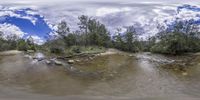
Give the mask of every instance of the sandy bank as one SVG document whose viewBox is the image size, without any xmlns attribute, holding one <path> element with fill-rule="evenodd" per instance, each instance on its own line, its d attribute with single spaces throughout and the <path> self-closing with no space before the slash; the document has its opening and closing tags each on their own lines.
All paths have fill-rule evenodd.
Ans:
<svg viewBox="0 0 200 100">
<path fill-rule="evenodd" d="M 14 55 L 22 53 L 22 51 L 14 50 L 8 50 L 10 51 L 6 51 L 0 52 L 0 56 L 1 56 Z"/>
</svg>

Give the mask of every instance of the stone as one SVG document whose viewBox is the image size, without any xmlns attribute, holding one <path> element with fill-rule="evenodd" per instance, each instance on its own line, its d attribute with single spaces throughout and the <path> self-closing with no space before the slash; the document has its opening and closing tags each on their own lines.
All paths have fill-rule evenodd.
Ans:
<svg viewBox="0 0 200 100">
<path fill-rule="evenodd" d="M 33 57 L 33 59 L 38 59 L 36 60 L 41 61 L 45 59 L 45 58 L 44 54 L 40 53 L 36 53 Z"/>
<path fill-rule="evenodd" d="M 76 60 L 76 62 L 80 62 L 80 60 Z"/>
<path fill-rule="evenodd" d="M 183 76 L 187 76 L 189 74 L 187 72 L 183 72 L 182 74 Z"/>
<path fill-rule="evenodd" d="M 24 55 L 25 58 L 32 59 L 32 56 L 28 55 Z"/>
<path fill-rule="evenodd" d="M 32 50 L 27 50 L 27 53 L 34 53 L 36 51 Z"/>
<path fill-rule="evenodd" d="M 8 51 L 0 52 L 0 56 L 4 56 L 15 55 L 23 53 L 22 51 L 14 50 L 10 50 Z"/>
<path fill-rule="evenodd" d="M 46 59 L 46 64 L 51 64 L 51 61 L 47 60 Z"/>
<path fill-rule="evenodd" d="M 90 60 L 93 60 L 93 57 L 89 57 Z"/>
<path fill-rule="evenodd" d="M 133 57 L 135 55 L 130 54 L 129 57 Z"/>
<path fill-rule="evenodd" d="M 147 55 L 151 55 L 151 52 L 146 52 Z"/>
<path fill-rule="evenodd" d="M 70 64 L 72 64 L 76 61 L 72 60 L 68 60 L 69 65 Z"/>
<path fill-rule="evenodd" d="M 63 63 L 57 60 L 54 60 L 54 63 L 57 65 L 63 65 Z"/>
</svg>

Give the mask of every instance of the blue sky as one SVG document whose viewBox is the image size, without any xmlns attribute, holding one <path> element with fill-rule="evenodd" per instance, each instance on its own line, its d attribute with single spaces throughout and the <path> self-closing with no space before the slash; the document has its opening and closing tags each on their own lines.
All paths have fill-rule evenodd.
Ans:
<svg viewBox="0 0 200 100">
<path fill-rule="evenodd" d="M 70 27 L 71 27 L 72 31 L 78 29 L 77 25 L 78 21 L 77 17 L 81 15 L 87 15 L 92 16 L 100 21 L 107 26 L 107 27 L 114 35 L 116 28 L 122 28 L 122 31 L 124 31 L 124 27 L 134 25 L 145 34 L 140 37 L 150 36 L 155 34 L 158 30 L 156 25 L 160 24 L 166 26 L 172 23 L 176 20 L 175 19 L 179 18 L 183 20 L 188 20 L 193 19 L 199 22 L 200 14 L 200 4 L 199 0 L 138 0 L 103 0 L 99 1 L 95 0 L 0 0 L 0 31 L 5 31 L 6 34 L 10 34 L 14 33 L 20 36 L 25 38 L 29 36 L 33 36 L 37 42 L 42 43 L 45 41 L 45 36 L 49 33 L 56 29 L 56 24 L 62 20 L 66 20 Z"/>
</svg>

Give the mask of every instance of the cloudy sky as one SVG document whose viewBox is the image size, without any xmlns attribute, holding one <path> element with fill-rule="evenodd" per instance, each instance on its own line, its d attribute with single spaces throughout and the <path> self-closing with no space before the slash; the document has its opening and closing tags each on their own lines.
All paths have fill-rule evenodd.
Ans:
<svg viewBox="0 0 200 100">
<path fill-rule="evenodd" d="M 134 3 L 153 2 L 153 3 L 157 2 L 164 3 L 162 2 L 167 3 L 190 3 L 194 2 L 192 3 L 197 3 L 200 1 L 198 0 L 99 0 L 101 1 L 95 0 L 1 0 L 1 3 L 11 3 L 15 4 L 13 3 L 20 4 L 34 4 L 41 5 L 45 4 L 45 6 L 48 2 L 48 4 L 52 4 L 52 5 L 56 3 L 59 4 L 68 3 L 70 4 L 72 2 L 80 3 L 81 2 L 85 2 L 87 3 L 90 2 L 88 3 L 93 2 L 108 2 L 113 3 L 117 2 L 120 3 L 118 2 L 123 3 Z"/>
<path fill-rule="evenodd" d="M 77 29 L 78 16 L 83 15 L 93 16 L 106 25 L 113 35 L 116 28 L 124 27 L 126 26 L 135 25 L 140 32 L 145 34 L 144 36 L 149 36 L 153 35 L 158 31 L 156 27 L 157 24 L 161 24 L 166 25 L 172 23 L 175 19 L 180 18 L 184 20 L 188 20 L 193 19 L 200 21 L 200 4 L 199 0 L 98 0 L 100 1 L 94 0 L 0 0 L 0 31 L 4 31 L 6 35 L 14 33 L 20 36 L 20 37 L 24 37 L 33 36 L 37 42 L 43 43 L 45 40 L 44 38 L 46 34 L 51 32 L 55 29 L 55 25 L 62 20 L 66 20 L 69 24 L 73 31 Z"/>
</svg>

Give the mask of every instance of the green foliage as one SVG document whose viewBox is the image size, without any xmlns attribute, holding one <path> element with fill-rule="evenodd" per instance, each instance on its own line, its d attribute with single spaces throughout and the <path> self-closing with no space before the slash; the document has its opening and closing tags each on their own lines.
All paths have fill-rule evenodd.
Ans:
<svg viewBox="0 0 200 100">
<path fill-rule="evenodd" d="M 89 44 L 92 45 L 104 46 L 108 46 L 110 41 L 110 35 L 105 26 L 106 25 L 101 24 L 100 22 L 95 19 L 89 19 L 88 24 L 88 29 L 89 31 L 88 36 Z"/>
<path fill-rule="evenodd" d="M 57 28 L 59 29 L 56 31 L 60 36 L 64 37 L 70 32 L 70 28 L 68 26 L 67 22 L 63 21 L 60 22 L 62 23 L 59 23 Z"/>
<path fill-rule="evenodd" d="M 152 46 L 151 51 L 154 52 L 158 53 L 173 54 L 181 54 L 187 52 L 196 52 L 200 51 L 200 40 L 198 36 L 199 36 L 198 31 L 195 25 L 188 22 L 177 22 L 174 27 L 174 30 L 170 31 L 172 32 L 169 32 L 166 30 L 158 34 L 158 38 L 159 42 L 155 43 L 156 44 Z"/>
<path fill-rule="evenodd" d="M 142 40 L 138 38 L 138 34 L 134 26 L 131 26 L 127 27 L 125 32 L 121 32 L 123 31 L 121 29 L 117 29 L 117 31 L 115 35 L 111 38 L 111 36 L 105 25 L 101 23 L 97 20 L 94 18 L 83 15 L 79 17 L 78 16 L 79 21 L 78 25 L 80 29 L 70 33 L 70 29 L 67 23 L 68 22 L 62 21 L 62 22 L 58 24 L 58 31 L 57 29 L 58 36 L 55 38 L 51 40 L 44 45 L 45 48 L 50 48 L 51 53 L 61 53 L 65 52 L 72 53 L 80 53 L 86 51 L 94 51 L 95 49 L 93 48 L 89 49 L 89 50 L 85 48 L 90 46 L 107 47 L 112 47 L 125 51 L 134 52 L 145 51 L 149 51 L 158 53 L 173 54 L 181 54 L 187 52 L 199 52 L 200 50 L 200 41 L 198 27 L 191 21 L 186 21 L 184 22 L 180 21 L 176 21 L 175 25 L 171 29 L 167 28 L 166 30 L 164 26 L 158 26 L 158 27 L 160 31 L 156 36 L 150 37 L 146 40 Z M 70 49 L 71 50 L 66 50 L 66 49 Z"/>
<path fill-rule="evenodd" d="M 19 41 L 18 39 L 17 48 L 18 50 L 23 51 L 27 51 L 28 49 L 28 45 L 25 40 L 21 39 Z"/>
<path fill-rule="evenodd" d="M 0 32 L 0 51 L 11 50 L 13 50 L 17 48 L 17 41 L 16 43 L 17 39 L 16 35 L 10 35 L 6 37 L 6 40 L 4 36 L 3 38 L 3 32 Z"/>
<path fill-rule="evenodd" d="M 77 53 L 81 53 L 81 49 L 80 46 L 74 46 L 70 49 L 72 49 L 72 52 Z"/>
<path fill-rule="evenodd" d="M 26 40 L 20 38 L 15 35 L 11 35 L 6 37 L 3 37 L 2 32 L 0 32 L 0 51 L 13 50 L 27 51 L 28 50 L 36 50 L 35 45 L 33 42 L 33 39 L 30 38 Z"/>
<path fill-rule="evenodd" d="M 56 48 L 62 48 L 62 49 L 71 47 L 72 46 L 89 46 L 93 45 L 100 46 L 109 47 L 111 43 L 110 35 L 105 26 L 95 19 L 94 18 L 90 18 L 87 16 L 82 15 L 82 16 L 79 17 L 80 23 L 79 21 L 78 25 L 80 29 L 81 30 L 73 31 L 75 32 L 70 32 L 70 29 L 65 21 L 62 21 L 62 22 L 58 24 L 58 30 L 56 31 L 58 34 L 57 38 L 55 38 L 51 40 L 47 43 L 46 42 L 45 47 L 52 48 L 53 46 L 54 50 Z M 77 50 L 75 50 L 75 52 L 80 52 Z"/>
<path fill-rule="evenodd" d="M 133 52 L 137 52 L 141 50 L 142 49 L 141 44 L 138 40 L 137 35 L 137 33 L 134 27 L 132 26 L 128 26 L 130 27 L 127 27 L 126 31 L 122 36 L 121 33 L 121 29 L 117 29 L 117 30 L 116 34 L 118 35 L 113 36 L 113 44 L 115 48 L 126 51 Z"/>
<path fill-rule="evenodd" d="M 59 54 L 63 54 L 64 52 L 65 51 L 61 48 L 57 48 L 53 47 L 51 48 L 50 49 L 50 53 Z"/>
<path fill-rule="evenodd" d="M 69 47 L 75 45 L 77 43 L 76 40 L 76 35 L 71 33 L 68 34 L 68 35 L 64 37 L 65 45 L 65 46 Z"/>
</svg>

